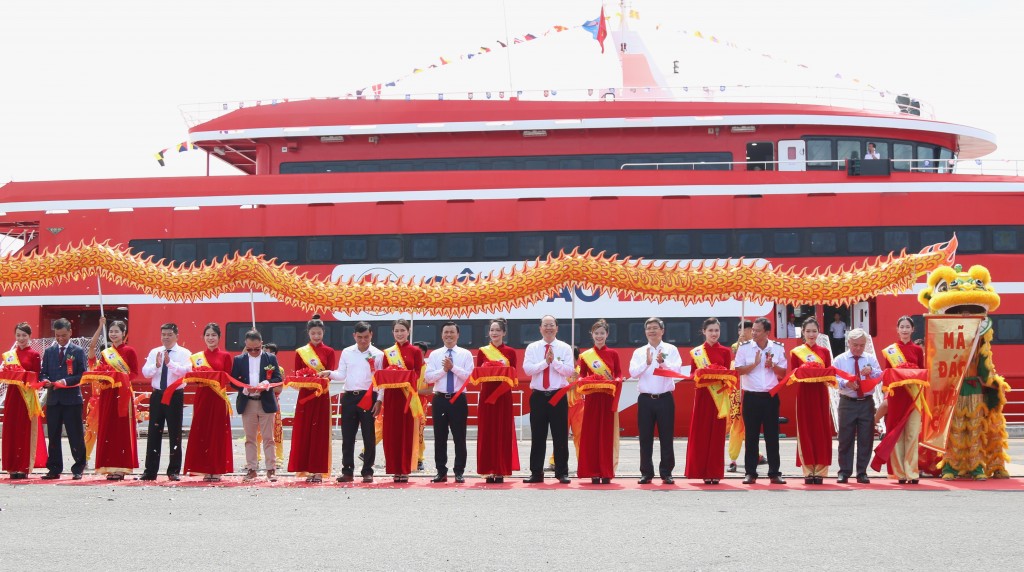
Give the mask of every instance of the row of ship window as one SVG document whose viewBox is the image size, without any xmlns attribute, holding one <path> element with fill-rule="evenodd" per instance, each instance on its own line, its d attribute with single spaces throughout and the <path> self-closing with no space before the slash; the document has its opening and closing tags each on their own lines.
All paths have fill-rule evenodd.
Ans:
<svg viewBox="0 0 1024 572">
<path fill-rule="evenodd" d="M 219 260 L 236 252 L 251 252 L 293 264 L 318 264 L 432 262 L 484 260 L 526 260 L 577 247 L 627 256 L 659 259 L 753 257 L 871 256 L 903 250 L 917 251 L 926 246 L 947 241 L 956 233 L 959 243 L 958 252 L 965 254 L 1018 253 L 1024 230 L 1021 226 L 945 227 L 833 228 L 726 230 L 697 230 L 564 231 L 513 233 L 269 237 L 133 240 L 129 243 L 135 253 L 181 263 Z"/>
<path fill-rule="evenodd" d="M 292 350 L 307 343 L 305 322 L 257 322 L 256 327 L 263 335 L 265 341 L 276 343 L 281 350 Z M 644 324 L 645 317 L 608 320 L 610 328 L 607 344 L 612 347 L 638 347 L 646 343 Z M 703 343 L 701 327 L 704 318 L 667 318 L 664 340 L 679 347 L 690 347 Z M 1024 344 L 1024 315 L 996 315 L 992 316 L 995 334 L 993 344 Z M 540 339 L 539 319 L 509 320 L 506 344 L 521 348 Z M 459 346 L 474 348 L 488 344 L 488 320 L 456 320 L 460 329 Z M 353 344 L 354 321 L 326 321 L 324 342 L 337 349 Z M 440 333 L 445 320 L 425 319 L 413 321 L 413 341 L 424 341 L 433 349 L 441 346 Z M 250 322 L 233 322 L 226 325 L 226 341 L 228 351 L 240 351 L 244 346 L 244 334 L 252 327 Z M 394 344 L 391 321 L 371 321 L 374 344 L 382 348 Z M 593 343 L 589 333 L 595 319 L 580 319 L 575 322 L 575 342 L 578 347 L 590 347 Z M 737 318 L 721 318 L 722 344 L 732 344 L 737 338 Z M 573 330 L 569 320 L 561 320 L 557 338 L 571 344 Z M 923 335 L 923 318 L 919 322 L 916 335 Z M 886 336 L 882 335 L 875 343 L 886 343 Z"/>
</svg>

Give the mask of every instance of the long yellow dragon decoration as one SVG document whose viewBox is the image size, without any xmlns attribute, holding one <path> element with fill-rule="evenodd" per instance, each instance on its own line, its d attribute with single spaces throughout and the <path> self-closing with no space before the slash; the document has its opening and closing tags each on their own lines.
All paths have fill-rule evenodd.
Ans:
<svg viewBox="0 0 1024 572">
<path fill-rule="evenodd" d="M 23 291 L 95 276 L 173 301 L 196 301 L 226 293 L 252 289 L 307 311 L 386 312 L 414 311 L 419 314 L 456 316 L 479 312 L 499 312 L 541 301 L 568 287 L 599 289 L 606 293 L 626 293 L 646 301 L 713 302 L 736 298 L 792 304 L 848 304 L 882 294 L 907 291 L 918 277 L 953 260 L 957 244 L 955 235 L 948 243 L 929 246 L 915 254 L 902 253 L 835 269 L 777 269 L 739 259 L 682 263 L 656 263 L 575 250 L 470 280 L 377 279 L 338 281 L 320 279 L 248 253 L 208 264 L 176 265 L 134 255 L 124 246 L 93 242 L 27 255 L 15 255 L 0 259 L 0 290 Z"/>
</svg>

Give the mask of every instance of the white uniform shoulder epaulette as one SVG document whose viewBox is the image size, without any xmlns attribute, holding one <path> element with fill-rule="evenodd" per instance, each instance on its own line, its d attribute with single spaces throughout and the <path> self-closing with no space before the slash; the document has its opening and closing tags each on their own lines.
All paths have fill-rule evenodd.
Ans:
<svg viewBox="0 0 1024 572">
<path fill-rule="evenodd" d="M 741 343 L 740 346 L 744 346 L 753 343 L 753 340 L 748 340 Z"/>
<path fill-rule="evenodd" d="M 779 346 L 783 346 L 784 345 L 780 342 L 775 340 L 771 340 L 772 342 L 773 343 Z"/>
</svg>

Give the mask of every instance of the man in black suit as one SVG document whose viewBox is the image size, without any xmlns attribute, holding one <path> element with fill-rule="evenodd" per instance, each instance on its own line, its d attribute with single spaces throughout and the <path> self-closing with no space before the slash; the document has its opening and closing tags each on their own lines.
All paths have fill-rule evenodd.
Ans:
<svg viewBox="0 0 1024 572">
<path fill-rule="evenodd" d="M 243 480 L 250 481 L 256 478 L 258 469 L 257 444 L 256 440 L 258 432 L 262 434 L 264 453 L 267 471 L 267 479 L 272 482 L 276 480 L 275 468 L 276 464 L 274 433 L 275 414 L 278 408 L 275 393 L 280 393 L 280 387 L 268 389 L 269 384 L 281 382 L 282 378 L 276 357 L 262 351 L 262 335 L 256 330 L 250 330 L 245 335 L 245 353 L 234 358 L 231 377 L 249 384 L 250 388 L 239 391 L 237 395 L 236 409 L 242 417 L 245 436 L 246 467 L 247 472 Z"/>
<path fill-rule="evenodd" d="M 63 469 L 63 456 L 61 442 L 62 427 L 66 433 L 74 463 L 72 467 L 73 479 L 80 480 L 86 465 L 86 453 L 82 412 L 83 400 L 79 385 L 82 375 L 87 369 L 85 351 L 78 346 L 69 343 L 71 335 L 71 323 L 61 317 L 53 323 L 55 343 L 46 349 L 42 357 L 40 377 L 47 389 L 46 402 L 46 414 L 49 445 L 48 449 L 47 474 L 41 478 L 49 480 L 58 479 Z"/>
</svg>

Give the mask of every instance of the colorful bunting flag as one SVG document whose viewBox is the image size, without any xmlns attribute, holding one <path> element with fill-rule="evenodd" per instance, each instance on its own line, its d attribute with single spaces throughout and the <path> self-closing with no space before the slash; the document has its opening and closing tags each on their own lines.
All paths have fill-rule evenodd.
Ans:
<svg viewBox="0 0 1024 572">
<path fill-rule="evenodd" d="M 154 156 L 155 158 L 158 162 L 161 167 L 165 166 L 164 156 L 166 152 L 169 149 L 163 149 L 155 154 Z"/>
</svg>

